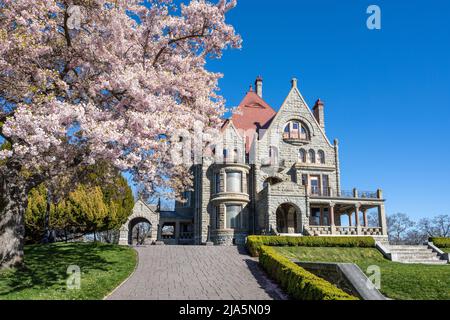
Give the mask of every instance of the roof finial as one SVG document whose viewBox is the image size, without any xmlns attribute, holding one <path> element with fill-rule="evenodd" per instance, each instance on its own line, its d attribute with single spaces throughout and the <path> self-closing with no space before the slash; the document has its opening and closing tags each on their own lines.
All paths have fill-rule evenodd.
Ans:
<svg viewBox="0 0 450 320">
<path fill-rule="evenodd" d="M 253 87 L 254 86 L 250 85 L 249 90 L 249 92 L 253 92 Z"/>
</svg>

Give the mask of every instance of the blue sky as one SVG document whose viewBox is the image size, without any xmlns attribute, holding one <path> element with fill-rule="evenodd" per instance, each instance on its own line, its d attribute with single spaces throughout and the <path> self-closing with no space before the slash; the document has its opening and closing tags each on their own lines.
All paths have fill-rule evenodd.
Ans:
<svg viewBox="0 0 450 320">
<path fill-rule="evenodd" d="M 264 77 L 264 99 L 277 110 L 289 91 L 291 77 L 298 77 L 300 90 L 310 106 L 320 97 L 326 104 L 326 130 L 330 139 L 339 138 L 343 189 L 375 190 L 382 187 L 387 201 L 387 213 L 404 212 L 415 218 L 450 213 L 448 204 L 450 179 L 449 161 L 450 157 L 450 1 L 372 1 L 354 0 L 350 1 L 318 0 L 313 1 L 283 0 L 240 0 L 236 9 L 229 13 L 229 22 L 233 24 L 244 40 L 242 50 L 227 51 L 222 59 L 209 63 L 209 69 L 225 73 L 220 86 L 228 106 L 237 106 L 258 74 Z M 382 29 L 370 31 L 366 26 L 366 9 L 371 3 L 381 7 Z"/>
</svg>

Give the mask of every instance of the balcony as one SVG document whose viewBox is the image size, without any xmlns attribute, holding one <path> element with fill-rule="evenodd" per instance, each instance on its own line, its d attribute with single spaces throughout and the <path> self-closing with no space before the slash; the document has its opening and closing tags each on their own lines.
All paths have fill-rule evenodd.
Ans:
<svg viewBox="0 0 450 320">
<path fill-rule="evenodd" d="M 300 145 L 305 144 L 309 142 L 308 136 L 306 133 L 302 133 L 298 131 L 293 130 L 293 131 L 283 133 L 283 141 L 289 143 L 297 145 Z"/>
<path fill-rule="evenodd" d="M 356 189 L 351 190 L 342 190 L 336 193 L 332 188 L 328 188 L 324 190 L 316 186 L 310 186 L 308 194 L 312 197 L 334 198 L 349 199 L 382 199 L 382 194 L 381 190 L 373 191 L 360 191 Z"/>
</svg>

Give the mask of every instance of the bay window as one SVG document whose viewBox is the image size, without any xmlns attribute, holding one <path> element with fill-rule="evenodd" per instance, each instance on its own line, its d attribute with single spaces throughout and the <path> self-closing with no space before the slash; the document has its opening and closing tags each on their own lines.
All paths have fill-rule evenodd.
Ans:
<svg viewBox="0 0 450 320">
<path fill-rule="evenodd" d="M 227 172 L 226 175 L 226 192 L 242 193 L 242 172 Z"/>
<path fill-rule="evenodd" d="M 241 220 L 240 222 L 241 218 L 242 205 L 226 205 L 226 228 L 229 229 L 239 229 L 242 227 Z"/>
</svg>

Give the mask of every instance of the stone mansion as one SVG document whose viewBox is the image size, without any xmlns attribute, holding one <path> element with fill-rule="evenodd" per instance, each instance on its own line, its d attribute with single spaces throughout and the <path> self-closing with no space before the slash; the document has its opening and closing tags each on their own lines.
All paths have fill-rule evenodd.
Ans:
<svg viewBox="0 0 450 320">
<path fill-rule="evenodd" d="M 254 90 L 252 86 L 231 118 L 224 121 L 221 131 L 223 138 L 223 161 L 216 163 L 213 157 L 204 157 L 202 164 L 193 166 L 194 184 L 193 191 L 185 193 L 186 203 L 176 203 L 174 211 L 161 211 L 158 206 L 150 206 L 142 201 L 137 202 L 132 215 L 120 231 L 120 244 L 132 243 L 131 232 L 136 223 L 146 221 L 152 225 L 150 239 L 159 243 L 200 245 L 204 244 L 227 245 L 244 244 L 246 236 L 254 234 L 331 236 L 338 235 L 354 236 L 369 235 L 379 237 L 387 237 L 387 228 L 383 195 L 381 190 L 370 192 L 355 189 L 348 191 L 341 189 L 340 179 L 339 146 L 337 139 L 332 144 L 326 135 L 324 103 L 319 99 L 310 110 L 298 88 L 297 80 L 293 78 L 290 91 L 277 113 L 263 98 L 263 79 L 257 77 Z M 377 225 L 369 224 L 367 211 L 375 209 L 378 213 Z"/>
</svg>

